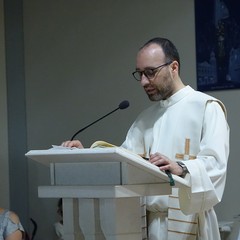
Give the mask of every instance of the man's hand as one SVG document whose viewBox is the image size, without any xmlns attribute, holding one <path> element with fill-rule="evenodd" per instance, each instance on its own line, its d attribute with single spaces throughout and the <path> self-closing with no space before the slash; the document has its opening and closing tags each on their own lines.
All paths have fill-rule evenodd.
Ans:
<svg viewBox="0 0 240 240">
<path fill-rule="evenodd" d="M 66 141 L 61 144 L 61 146 L 66 147 L 73 147 L 80 148 L 84 148 L 82 144 L 79 140 L 74 140 L 70 141 L 71 140 L 67 141 Z"/>
<path fill-rule="evenodd" d="M 180 176 L 183 174 L 183 169 L 175 162 L 171 160 L 167 157 L 157 152 L 158 153 L 152 154 L 150 156 L 149 161 L 153 164 L 159 167 L 160 170 L 164 171 L 168 170 L 173 174 Z"/>
</svg>

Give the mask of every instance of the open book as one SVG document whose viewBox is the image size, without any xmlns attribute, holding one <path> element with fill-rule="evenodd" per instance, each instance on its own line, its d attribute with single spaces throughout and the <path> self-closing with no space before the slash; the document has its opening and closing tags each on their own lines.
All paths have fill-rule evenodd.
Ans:
<svg viewBox="0 0 240 240">
<path fill-rule="evenodd" d="M 108 142 L 100 140 L 96 141 L 89 147 L 93 149 L 96 148 L 105 148 L 120 147 L 115 145 L 114 145 Z M 126 149 L 122 147 L 119 148 L 121 148 L 128 152 L 137 156 L 139 156 L 146 160 L 148 160 L 148 158 L 146 158 L 144 153 L 142 154 L 138 154 Z"/>
<path fill-rule="evenodd" d="M 117 147 L 117 146 L 112 144 L 105 141 L 103 141 L 99 140 L 101 141 L 96 141 L 89 147 L 92 148 L 100 148 L 113 147 Z"/>
<path fill-rule="evenodd" d="M 108 142 L 100 140 L 96 141 L 89 147 L 93 149 L 94 148 L 105 148 L 120 147 L 118 146 L 117 146 Z M 123 149 L 126 151 L 131 152 L 131 154 L 134 154 L 141 157 L 146 160 L 148 160 L 148 158 L 146 158 L 144 153 L 142 154 L 137 154 L 130 151 L 126 149 L 121 147 Z"/>
</svg>

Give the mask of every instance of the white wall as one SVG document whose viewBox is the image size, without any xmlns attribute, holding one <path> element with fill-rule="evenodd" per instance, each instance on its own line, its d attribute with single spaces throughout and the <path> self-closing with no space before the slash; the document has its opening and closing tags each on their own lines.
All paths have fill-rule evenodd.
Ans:
<svg viewBox="0 0 240 240">
<path fill-rule="evenodd" d="M 194 5 L 194 0 L 153 0 L 149 1 L 141 0 L 104 0 L 100 1 L 94 0 L 89 1 L 71 0 L 46 0 L 38 1 L 24 0 L 24 17 L 26 96 L 28 149 L 44 149 L 70 138 L 74 132 L 116 107 L 121 100 L 128 99 L 131 106 L 123 112 L 119 111 L 113 115 L 83 132 L 79 137 L 87 147 L 98 138 L 117 144 L 122 142 L 129 126 L 141 110 L 150 104 L 139 84 L 132 78 L 131 73 L 135 67 L 135 56 L 139 47 L 148 39 L 157 36 L 169 37 L 177 46 L 181 56 L 182 71 L 181 75 L 184 82 L 196 88 Z M 232 129 L 231 143 L 232 143 L 227 187 L 223 200 L 217 209 L 220 220 L 232 219 L 233 214 L 238 213 L 239 193 L 235 194 L 236 200 L 231 200 L 234 193 L 232 186 L 237 181 L 239 165 L 237 161 L 239 132 L 239 117 L 237 105 L 239 90 L 215 92 L 211 93 L 225 102 L 229 113 L 229 122 Z M 29 189 L 30 215 L 39 223 L 39 231 L 36 239 L 52 239 L 53 230 L 52 225 L 56 218 L 56 200 L 46 199 L 39 199 L 37 195 L 37 186 L 49 183 L 48 169 L 29 160 Z"/>
<path fill-rule="evenodd" d="M 7 97 L 6 86 L 5 63 L 5 47 L 4 24 L 3 1 L 4 0 L 0 0 L 0 56 L 0 117 L 0 144 L 1 148 L 0 155 L 0 204 L 1 207 L 9 208 L 9 179 L 8 175 L 9 171 L 8 160 L 8 137 L 7 132 L 8 134 L 7 127 Z"/>
</svg>

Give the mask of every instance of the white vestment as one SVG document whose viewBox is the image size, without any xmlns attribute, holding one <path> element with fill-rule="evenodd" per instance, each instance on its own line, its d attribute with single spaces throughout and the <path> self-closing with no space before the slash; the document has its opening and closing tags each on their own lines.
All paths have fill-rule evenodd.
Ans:
<svg viewBox="0 0 240 240">
<path fill-rule="evenodd" d="M 194 239 L 203 240 L 220 240 L 218 225 L 216 215 L 212 207 L 221 201 L 225 185 L 226 175 L 227 161 L 229 153 L 229 129 L 226 120 L 224 105 L 218 100 L 210 96 L 192 89 L 188 86 L 182 89 L 166 100 L 159 101 L 141 113 L 129 130 L 125 141 L 122 146 L 138 154 L 145 154 L 146 158 L 151 154 L 158 152 L 175 161 L 184 161 L 189 173 L 186 177 L 191 182 L 191 188 L 179 189 L 173 189 L 173 193 L 177 196 L 157 196 L 147 197 L 147 208 L 149 213 L 148 224 L 150 240 Z M 182 216 L 196 217 L 197 230 L 194 238 L 184 233 L 178 232 L 179 236 L 174 236 L 175 230 L 171 230 L 171 226 L 179 228 L 184 225 L 184 221 L 176 221 L 170 224 L 170 199 L 179 202 Z M 185 154 L 186 146 L 185 146 L 187 138 L 190 142 L 189 154 Z M 183 160 L 177 159 L 177 155 L 182 154 Z M 194 160 L 188 160 L 189 155 L 193 156 Z"/>
</svg>

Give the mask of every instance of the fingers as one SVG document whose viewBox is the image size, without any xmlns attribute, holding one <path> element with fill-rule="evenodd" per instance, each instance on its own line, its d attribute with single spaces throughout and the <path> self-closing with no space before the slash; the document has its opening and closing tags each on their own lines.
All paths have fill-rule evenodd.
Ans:
<svg viewBox="0 0 240 240">
<path fill-rule="evenodd" d="M 82 144 L 79 140 L 75 140 L 71 141 L 66 141 L 61 144 L 61 146 L 66 147 L 73 147 L 80 148 L 84 148 Z"/>
<path fill-rule="evenodd" d="M 163 155 L 157 152 L 158 153 L 152 154 L 151 153 L 150 157 L 149 161 L 153 164 L 159 167 L 159 169 L 163 171 L 167 170 L 171 170 L 171 163 L 172 161 L 170 159 Z"/>
<path fill-rule="evenodd" d="M 172 173 L 176 175 L 181 175 L 183 171 L 181 167 L 174 161 L 172 161 L 167 157 L 157 152 L 158 153 L 152 154 L 151 153 L 150 157 L 149 161 L 153 164 L 159 167 L 160 170 L 163 171 L 169 170 Z"/>
</svg>

